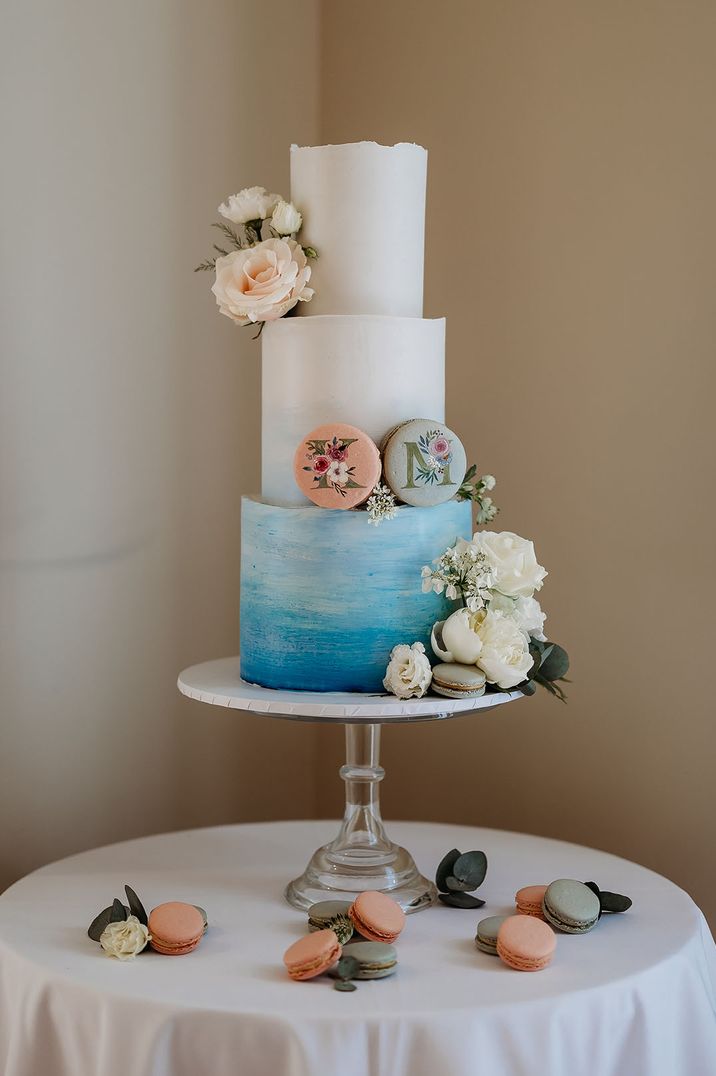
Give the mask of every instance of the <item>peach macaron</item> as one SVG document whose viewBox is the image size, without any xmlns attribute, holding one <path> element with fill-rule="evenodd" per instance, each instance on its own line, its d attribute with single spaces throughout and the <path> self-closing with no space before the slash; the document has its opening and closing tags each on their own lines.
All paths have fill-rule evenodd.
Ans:
<svg viewBox="0 0 716 1076">
<path fill-rule="evenodd" d="M 403 930 L 405 923 L 405 914 L 399 904 L 386 894 L 379 891 L 367 891 L 358 895 L 349 910 L 349 915 L 357 932 L 370 941 L 393 943 Z"/>
<path fill-rule="evenodd" d="M 516 910 L 518 914 L 533 916 L 537 918 L 544 919 L 542 904 L 547 887 L 547 885 L 531 885 L 524 887 L 517 891 L 515 896 Z"/>
<path fill-rule="evenodd" d="M 506 918 L 499 928 L 497 936 L 497 954 L 505 964 L 518 971 L 538 971 L 547 967 L 551 961 L 556 947 L 556 938 L 553 930 L 547 923 L 533 916 L 518 914 Z"/>
<path fill-rule="evenodd" d="M 181 902 L 173 901 L 161 904 L 152 910 L 148 918 L 148 926 L 151 948 L 163 955 L 183 955 L 195 950 L 203 936 L 205 928 L 204 918 L 197 907 Z"/>
<path fill-rule="evenodd" d="M 342 949 L 334 930 L 324 929 L 311 932 L 294 943 L 286 950 L 283 959 L 289 975 L 293 979 L 298 981 L 307 980 L 318 976 L 332 968 L 341 957 Z"/>
</svg>

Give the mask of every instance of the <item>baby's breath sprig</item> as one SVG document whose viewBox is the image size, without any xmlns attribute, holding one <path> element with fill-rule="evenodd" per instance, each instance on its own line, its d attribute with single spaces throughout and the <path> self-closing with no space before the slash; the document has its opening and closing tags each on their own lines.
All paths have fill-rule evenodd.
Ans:
<svg viewBox="0 0 716 1076">
<path fill-rule="evenodd" d="M 398 510 L 394 495 L 386 485 L 378 483 L 374 488 L 366 504 L 368 515 L 368 523 L 377 527 L 383 520 L 393 519 L 397 514 Z"/>
<path fill-rule="evenodd" d="M 494 504 L 491 497 L 486 496 L 487 492 L 492 491 L 497 483 L 494 476 L 488 474 L 476 479 L 477 470 L 476 465 L 472 465 L 466 473 L 456 496 L 461 500 L 473 500 L 477 507 L 476 521 L 479 525 L 491 522 L 499 512 L 499 508 Z"/>
</svg>

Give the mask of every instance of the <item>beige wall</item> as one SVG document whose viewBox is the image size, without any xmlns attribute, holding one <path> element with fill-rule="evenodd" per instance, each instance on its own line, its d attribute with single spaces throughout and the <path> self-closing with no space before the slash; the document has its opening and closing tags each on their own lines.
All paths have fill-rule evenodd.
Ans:
<svg viewBox="0 0 716 1076">
<path fill-rule="evenodd" d="M 477 823 L 556 836 L 605 848 L 649 865 L 685 886 L 716 921 L 714 839 L 715 706 L 710 664 L 713 633 L 713 505 L 716 234 L 716 6 L 705 2 L 447 2 L 367 0 L 359 5 L 341 1 L 323 3 L 322 141 L 415 140 L 430 148 L 425 313 L 448 317 L 448 416 L 481 467 L 496 474 L 500 526 L 534 537 L 540 557 L 551 573 L 542 592 L 553 632 L 572 652 L 574 681 L 567 708 L 544 695 L 478 719 L 386 731 L 384 815 Z M 337 786 L 320 787 L 322 810 L 337 810 Z M 327 733 L 322 751 L 338 764 L 337 733 Z"/>
<path fill-rule="evenodd" d="M 109 840 L 205 822 L 316 813 L 312 778 L 315 730 L 202 707 L 178 696 L 175 675 L 187 663 L 236 652 L 238 646 L 239 496 L 258 482 L 259 345 L 216 313 L 208 279 L 191 273 L 210 247 L 216 207 L 226 194 L 254 180 L 287 191 L 289 142 L 317 140 L 317 4 L 194 2 L 64 3 L 5 4 L 1 29 L 2 187 L 0 468 L 0 887 L 42 862 Z M 294 70 L 300 57 L 301 95 L 274 73 Z"/>
</svg>

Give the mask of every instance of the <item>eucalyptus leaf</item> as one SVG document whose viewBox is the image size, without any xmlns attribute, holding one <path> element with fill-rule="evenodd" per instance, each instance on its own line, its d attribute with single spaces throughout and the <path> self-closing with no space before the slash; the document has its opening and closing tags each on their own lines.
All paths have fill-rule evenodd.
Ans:
<svg viewBox="0 0 716 1076">
<path fill-rule="evenodd" d="M 110 922 L 126 921 L 129 913 L 129 909 L 123 905 L 121 901 L 117 898 L 115 898 L 111 908 Z"/>
<path fill-rule="evenodd" d="M 349 955 L 342 955 L 335 968 L 335 974 L 339 979 L 347 981 L 356 977 L 360 969 L 359 961 L 355 958 Z"/>
<path fill-rule="evenodd" d="M 477 887 L 470 883 L 466 883 L 451 875 L 447 875 L 446 882 L 447 890 L 452 891 L 458 891 L 469 892 Z"/>
<path fill-rule="evenodd" d="M 590 881 L 583 883 L 596 895 L 600 902 L 600 909 L 598 919 L 601 919 L 603 910 L 601 904 L 601 892 L 596 882 Z"/>
<path fill-rule="evenodd" d="M 112 912 L 112 906 L 108 906 L 97 915 L 90 925 L 87 932 L 88 936 L 95 942 L 99 942 L 102 933 L 110 921 Z"/>
<path fill-rule="evenodd" d="M 627 896 L 607 891 L 602 891 L 600 895 L 600 902 L 602 911 L 609 913 L 619 913 L 628 910 L 632 905 L 632 900 Z"/>
<path fill-rule="evenodd" d="M 135 916 L 142 924 L 146 926 L 148 922 L 148 917 L 145 908 L 136 893 L 129 885 L 125 884 L 125 892 L 127 897 L 130 913 Z"/>
<path fill-rule="evenodd" d="M 536 683 L 532 680 L 530 680 L 518 686 L 518 690 L 520 690 L 524 695 L 531 696 L 535 694 L 537 690 Z"/>
<path fill-rule="evenodd" d="M 356 985 L 352 982 L 347 980 L 337 980 L 334 984 L 334 989 L 341 992 L 352 992 L 357 989 Z"/>
<path fill-rule="evenodd" d="M 565 650 L 558 644 L 552 644 L 553 648 L 548 657 L 546 657 L 539 670 L 541 677 L 548 681 L 553 682 L 565 676 L 569 669 L 569 659 Z"/>
<path fill-rule="evenodd" d="M 460 888 L 471 890 L 477 889 L 484 881 L 487 871 L 487 857 L 483 851 L 470 851 L 461 855 L 453 866 L 453 876 L 462 884 Z"/>
<path fill-rule="evenodd" d="M 485 901 L 464 892 L 451 892 L 447 893 L 439 893 L 438 897 L 441 902 L 447 906 L 465 909 L 475 909 L 484 906 Z"/>
<path fill-rule="evenodd" d="M 445 855 L 438 866 L 435 878 L 438 890 L 445 891 L 447 887 L 447 877 L 453 873 L 453 867 L 456 861 L 460 858 L 461 854 L 459 850 L 454 848 Z"/>
</svg>

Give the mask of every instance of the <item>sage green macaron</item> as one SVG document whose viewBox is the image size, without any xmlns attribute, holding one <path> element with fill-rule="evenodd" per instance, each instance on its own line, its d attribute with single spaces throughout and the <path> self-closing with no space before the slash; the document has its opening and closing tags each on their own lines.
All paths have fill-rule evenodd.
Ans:
<svg viewBox="0 0 716 1076">
<path fill-rule="evenodd" d="M 485 693 L 486 679 L 485 674 L 474 665 L 466 665 L 458 663 L 440 663 L 433 668 L 432 690 L 439 695 L 451 698 L 478 697 Z"/>
<path fill-rule="evenodd" d="M 500 927 L 508 916 L 490 916 L 478 921 L 477 930 L 475 941 L 476 947 L 483 952 L 492 955 L 497 955 L 497 936 Z"/>
<path fill-rule="evenodd" d="M 351 902 L 342 900 L 328 900 L 315 903 L 308 910 L 308 927 L 310 932 L 326 929 L 333 929 L 342 945 L 346 944 L 354 934 L 354 926 L 348 914 Z"/>
<path fill-rule="evenodd" d="M 343 950 L 343 956 L 354 958 L 358 963 L 359 969 L 355 976 L 358 979 L 367 980 L 384 978 L 394 973 L 397 966 L 397 949 L 389 943 L 365 941 L 357 941 L 345 946 Z"/>
<path fill-rule="evenodd" d="M 558 879 L 550 884 L 546 889 L 543 900 L 543 911 L 546 921 L 555 929 L 565 933 L 582 934 L 592 929 L 598 921 L 600 912 L 600 900 L 587 885 L 577 880 L 569 879 Z"/>
</svg>

